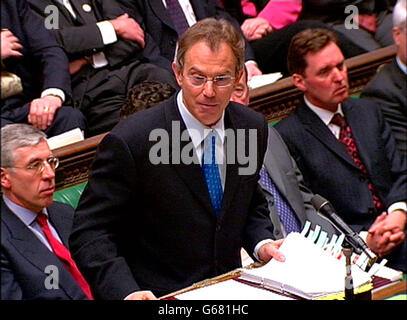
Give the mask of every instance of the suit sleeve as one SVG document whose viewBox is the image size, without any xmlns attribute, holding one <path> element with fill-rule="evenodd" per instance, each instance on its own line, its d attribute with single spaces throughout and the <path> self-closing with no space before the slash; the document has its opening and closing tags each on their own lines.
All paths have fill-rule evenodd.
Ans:
<svg viewBox="0 0 407 320">
<path fill-rule="evenodd" d="M 75 213 L 73 229 L 69 242 L 72 254 L 79 267 L 88 281 L 96 298 L 103 299 L 123 299 L 132 292 L 140 290 L 126 261 L 118 250 L 119 230 L 123 227 L 120 223 L 125 220 L 126 204 L 132 203 L 132 187 L 138 179 L 133 157 L 128 148 L 127 144 L 119 137 L 109 134 L 100 144 L 87 184 Z"/>
<path fill-rule="evenodd" d="M 10 263 L 3 251 L 0 253 L 1 279 L 1 300 L 22 300 L 23 297 L 22 290 L 15 277 L 11 267 L 10 268 Z"/>
<path fill-rule="evenodd" d="M 300 14 L 302 8 L 302 4 L 301 0 L 295 1 L 269 1 L 265 7 L 257 16 L 267 20 L 273 29 L 280 29 L 295 22 Z"/>
<path fill-rule="evenodd" d="M 57 12 L 60 20 L 60 28 L 54 29 L 53 32 L 58 42 L 64 49 L 71 61 L 86 56 L 90 56 L 98 52 L 104 52 L 106 58 L 110 66 L 114 67 L 130 60 L 138 58 L 141 52 L 141 47 L 136 41 L 124 40 L 119 38 L 115 43 L 104 45 L 102 35 L 96 23 L 88 23 L 81 25 L 73 25 L 66 21 L 61 12 Z M 112 1 L 99 0 L 94 2 L 94 9 L 98 22 L 113 19 L 125 13 L 122 8 Z M 47 18 L 41 7 L 35 6 L 34 0 L 30 5 L 36 12 L 44 18 Z"/>
<path fill-rule="evenodd" d="M 68 60 L 66 55 L 62 48 L 56 42 L 50 31 L 45 28 L 43 20 L 32 11 L 30 9 L 26 1 L 18 1 L 19 8 L 18 10 L 20 17 L 22 26 L 28 42 L 30 52 L 39 63 L 43 74 L 43 86 L 42 90 L 49 88 L 58 88 L 64 91 L 64 92 L 67 97 L 71 95 L 71 91 L 69 69 Z"/>
<path fill-rule="evenodd" d="M 396 147 L 396 143 L 389 124 L 383 117 L 379 107 L 376 104 L 375 112 L 376 112 L 379 123 L 381 135 L 384 147 L 384 151 L 390 165 L 390 172 L 391 180 L 392 184 L 387 196 L 385 203 L 387 207 L 396 202 L 403 201 L 407 201 L 406 188 L 407 190 L 407 157 L 399 152 Z"/>
<path fill-rule="evenodd" d="M 252 254 L 256 245 L 261 241 L 267 239 L 273 239 L 273 226 L 269 217 L 268 203 L 260 186 L 257 182 L 260 177 L 259 172 L 263 163 L 267 146 L 268 132 L 267 124 L 265 120 L 261 136 L 259 137 L 257 170 L 255 175 L 256 188 L 253 194 L 243 240 L 244 244 L 244 247 L 249 254 Z"/>
</svg>

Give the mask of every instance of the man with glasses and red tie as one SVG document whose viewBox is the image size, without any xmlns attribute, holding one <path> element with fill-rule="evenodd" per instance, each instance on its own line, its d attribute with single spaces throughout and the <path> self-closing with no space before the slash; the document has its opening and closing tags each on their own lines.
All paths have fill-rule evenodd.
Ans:
<svg viewBox="0 0 407 320">
<path fill-rule="evenodd" d="M 72 227 L 73 209 L 66 205 L 52 202 L 55 189 L 55 170 L 59 163 L 58 158 L 54 157 L 47 143 L 45 134 L 32 126 L 24 124 L 12 124 L 4 126 L 1 130 L 1 185 L 2 189 L 1 210 L 1 300 L 21 300 L 44 299 L 48 300 L 93 299 L 88 285 L 73 260 L 67 247 L 67 241 Z"/>
</svg>

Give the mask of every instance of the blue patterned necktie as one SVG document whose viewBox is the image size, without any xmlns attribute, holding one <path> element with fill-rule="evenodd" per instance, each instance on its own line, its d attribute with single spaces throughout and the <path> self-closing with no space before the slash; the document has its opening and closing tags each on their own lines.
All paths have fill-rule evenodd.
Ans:
<svg viewBox="0 0 407 320">
<path fill-rule="evenodd" d="M 179 37 L 187 30 L 189 26 L 184 13 L 178 1 L 179 0 L 166 0 L 167 8 Z"/>
<path fill-rule="evenodd" d="M 291 232 L 300 232 L 301 230 L 300 224 L 291 207 L 283 197 L 269 175 L 264 166 L 260 169 L 260 181 L 273 196 L 274 198 L 274 203 L 276 206 L 279 217 L 288 235 Z"/>
<path fill-rule="evenodd" d="M 217 216 L 219 216 L 221 211 L 223 195 L 223 192 L 221 179 L 218 165 L 215 157 L 216 133 L 215 131 L 211 131 L 206 138 L 204 142 L 204 147 L 202 157 L 202 167 L 205 178 L 210 196 L 212 205 Z"/>
</svg>

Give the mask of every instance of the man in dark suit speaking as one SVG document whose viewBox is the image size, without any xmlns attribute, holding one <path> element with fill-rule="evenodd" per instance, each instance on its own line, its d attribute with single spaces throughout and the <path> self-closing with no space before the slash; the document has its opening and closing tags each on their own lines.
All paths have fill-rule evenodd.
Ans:
<svg viewBox="0 0 407 320">
<path fill-rule="evenodd" d="M 304 94 L 304 100 L 289 117 L 277 124 L 276 128 L 285 141 L 303 176 L 305 181 L 313 192 L 319 194 L 328 199 L 341 217 L 357 232 L 368 231 L 367 244 L 378 256 L 387 258 L 390 266 L 406 271 L 406 251 L 405 231 L 407 219 L 406 211 L 407 165 L 407 158 L 398 152 L 389 126 L 383 118 L 378 105 L 365 99 L 348 99 L 348 88 L 347 71 L 342 53 L 337 45 L 335 36 L 329 31 L 322 29 L 308 29 L 295 36 L 290 45 L 288 60 L 288 66 L 293 78 L 294 83 Z"/>
<path fill-rule="evenodd" d="M 229 103 L 231 95 L 242 74 L 244 63 L 244 39 L 229 22 L 212 18 L 200 21 L 185 32 L 180 41 L 177 53 L 177 61 L 173 65 L 177 80 L 182 89 L 170 99 L 159 105 L 131 116 L 118 125 L 100 144 L 87 184 L 76 211 L 74 229 L 70 239 L 76 261 L 90 283 L 96 299 L 145 299 L 157 297 L 190 285 L 195 282 L 227 272 L 241 266 L 240 251 L 242 246 L 254 257 L 266 262 L 272 258 L 283 259 L 278 249 L 282 241 L 272 241 L 272 228 L 265 199 L 257 184 L 259 173 L 267 145 L 267 123 L 262 115 L 236 103 Z M 242 154 L 248 156 L 249 161 L 241 165 Z M 160 152 L 153 152 L 160 143 L 163 147 Z"/>
</svg>

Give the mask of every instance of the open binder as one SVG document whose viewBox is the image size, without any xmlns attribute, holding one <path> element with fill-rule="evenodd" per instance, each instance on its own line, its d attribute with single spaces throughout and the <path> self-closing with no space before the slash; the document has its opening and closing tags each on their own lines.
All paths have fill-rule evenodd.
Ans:
<svg viewBox="0 0 407 320">
<path fill-rule="evenodd" d="M 202 300 L 280 300 L 300 299 L 323 300 L 344 299 L 346 267 L 345 259 L 342 253 L 342 245 L 345 238 L 343 234 L 330 236 L 318 225 L 312 231 L 311 224 L 308 220 L 300 233 L 290 233 L 285 239 L 280 249 L 286 257 L 286 261 L 282 263 L 272 259 L 266 265 L 257 262 L 243 268 L 239 268 L 213 278 L 204 280 L 160 298 L 161 299 Z M 352 265 L 351 269 L 353 280 L 354 293 L 363 295 L 373 289 L 373 279 L 388 279 L 388 282 L 396 282 L 402 280 L 402 272 L 384 266 L 387 260 L 383 259 L 380 263 L 376 263 L 366 272 L 366 266 L 367 256 L 363 254 L 359 255 L 354 253 L 352 257 Z"/>
<path fill-rule="evenodd" d="M 257 284 L 258 286 L 278 292 L 289 294 L 306 299 L 315 299 L 326 298 L 333 295 L 342 295 L 344 292 L 345 265 L 343 260 L 338 259 L 329 252 L 316 245 L 312 239 L 304 237 L 301 233 L 290 233 L 286 238 L 279 250 L 286 256 L 286 262 L 279 262 L 273 259 L 263 266 L 255 269 L 243 269 L 239 279 Z M 352 265 L 353 286 L 357 290 L 367 286 L 371 288 L 372 283 L 370 275 L 355 265 Z"/>
</svg>

